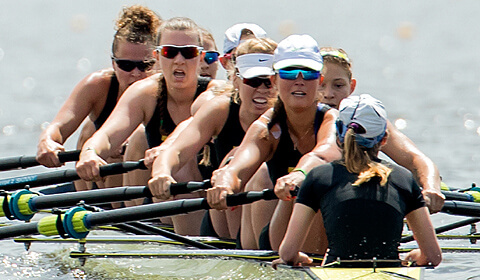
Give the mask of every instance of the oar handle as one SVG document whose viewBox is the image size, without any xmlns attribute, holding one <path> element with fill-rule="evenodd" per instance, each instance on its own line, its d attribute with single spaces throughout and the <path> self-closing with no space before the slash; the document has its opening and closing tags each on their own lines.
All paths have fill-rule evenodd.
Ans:
<svg viewBox="0 0 480 280">
<path fill-rule="evenodd" d="M 16 156 L 12 157 L 0 158 L 0 171 L 4 171 L 14 169 L 22 169 L 26 168 L 40 165 L 37 160 L 35 156 Z M 59 152 L 58 155 L 60 162 L 65 163 L 63 162 L 77 161 L 79 157 L 81 150 L 73 150 L 71 151 Z"/>
<path fill-rule="evenodd" d="M 65 162 L 78 161 L 80 156 L 81 150 L 73 150 L 71 151 L 59 152 L 58 155 L 60 162 L 65 163 Z"/>
<path fill-rule="evenodd" d="M 7 190 L 14 190 L 23 188 L 27 185 L 32 187 L 63 183 L 75 180 L 80 179 L 75 169 L 67 169 L 65 170 L 57 171 L 11 178 L 0 180 L 0 189 Z M 108 164 L 100 167 L 100 175 L 101 177 L 112 175 L 125 173 L 137 169 L 147 169 L 143 160 L 136 162 L 124 162 Z"/>
<path fill-rule="evenodd" d="M 170 187 L 170 191 L 171 195 L 175 195 L 184 194 L 190 193 L 194 191 L 207 189 L 212 187 L 211 186 L 210 179 L 209 181 L 208 179 L 201 182 L 192 182 L 194 181 L 188 182 L 184 182 L 173 184 Z"/>
</svg>

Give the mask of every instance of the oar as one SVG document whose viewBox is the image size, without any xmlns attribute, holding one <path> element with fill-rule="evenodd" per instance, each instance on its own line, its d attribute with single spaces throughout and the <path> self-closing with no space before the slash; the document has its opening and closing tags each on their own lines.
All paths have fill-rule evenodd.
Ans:
<svg viewBox="0 0 480 280">
<path fill-rule="evenodd" d="M 81 207 L 70 208 L 66 213 L 55 217 L 55 215 L 43 218 L 38 222 L 32 222 L 18 225 L 14 225 L 0 228 L 0 239 L 29 234 L 35 234 L 39 233 L 48 236 L 66 233 L 70 237 L 78 239 L 86 237 L 90 229 L 96 226 L 144 220 L 161 217 L 187 213 L 204 209 L 206 210 L 211 208 L 205 198 L 197 198 L 193 199 L 184 199 L 146 205 L 136 206 L 100 212 L 90 212 Z M 227 196 L 227 204 L 229 207 L 252 203 L 259 200 L 270 200 L 277 199 L 272 189 L 259 192 L 253 191 L 235 194 Z"/>
<path fill-rule="evenodd" d="M 75 169 L 65 169 L 67 170 L 62 170 L 44 173 L 23 176 L 4 179 L 0 180 L 0 189 L 7 190 L 14 190 L 23 188 L 27 185 L 32 187 L 63 183 L 79 179 L 79 177 Z M 100 167 L 100 175 L 101 177 L 112 175 L 126 173 L 126 172 L 138 169 L 147 169 L 144 164 L 143 160 L 136 162 L 123 162 L 104 165 Z"/>
<path fill-rule="evenodd" d="M 15 169 L 21 169 L 36 166 L 41 164 L 37 161 L 35 156 L 14 156 L 10 157 L 0 158 L 0 171 Z M 63 163 L 73 161 L 78 161 L 81 150 L 73 150 L 71 151 L 59 152 L 58 155 L 59 160 Z"/>
<path fill-rule="evenodd" d="M 451 224 L 439 227 L 435 229 L 435 233 L 438 234 L 454 229 L 464 226 L 480 222 L 480 218 L 470 218 L 462 221 L 456 222 L 455 222 Z M 412 236 L 408 236 L 401 238 L 400 242 L 403 243 L 409 242 L 414 240 L 413 234 Z"/>
<path fill-rule="evenodd" d="M 0 216 L 6 216 L 11 219 L 17 219 L 27 221 L 31 219 L 36 212 L 46 209 L 68 207 L 75 205 L 82 201 L 86 204 L 93 204 L 114 202 L 140 198 L 149 198 L 153 196 L 147 186 L 131 186 L 129 187 L 119 187 L 113 188 L 92 190 L 79 192 L 64 193 L 40 196 L 37 194 L 25 189 L 16 192 L 6 199 L 0 196 L 0 211 Z M 187 193 L 196 190 L 210 188 L 210 180 L 206 180 L 202 182 L 187 182 L 172 184 L 171 191 L 175 194 Z"/>
<path fill-rule="evenodd" d="M 475 190 L 471 190 L 462 192 L 454 191 L 442 191 L 442 194 L 444 194 L 447 200 L 467 201 L 472 202 L 480 202 L 480 192 Z"/>
<path fill-rule="evenodd" d="M 441 211 L 449 214 L 467 216 L 476 217 L 480 217 L 480 203 L 476 202 L 458 201 L 452 200 L 449 200 L 445 201 L 444 205 Z"/>
</svg>

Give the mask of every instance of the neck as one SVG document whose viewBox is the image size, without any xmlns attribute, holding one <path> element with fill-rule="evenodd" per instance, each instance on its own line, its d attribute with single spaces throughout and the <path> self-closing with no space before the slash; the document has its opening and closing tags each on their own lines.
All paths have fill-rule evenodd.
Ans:
<svg viewBox="0 0 480 280">
<path fill-rule="evenodd" d="M 303 135 L 308 130 L 313 128 L 317 107 L 315 102 L 313 105 L 305 109 L 301 110 L 289 110 L 289 108 L 285 108 L 287 117 L 287 123 L 289 130 L 295 134 L 295 136 Z"/>
<path fill-rule="evenodd" d="M 179 105 L 186 103 L 192 103 L 195 97 L 196 92 L 197 88 L 197 83 L 194 84 L 194 85 L 183 88 L 171 87 L 173 86 L 167 86 L 169 101 Z"/>
</svg>

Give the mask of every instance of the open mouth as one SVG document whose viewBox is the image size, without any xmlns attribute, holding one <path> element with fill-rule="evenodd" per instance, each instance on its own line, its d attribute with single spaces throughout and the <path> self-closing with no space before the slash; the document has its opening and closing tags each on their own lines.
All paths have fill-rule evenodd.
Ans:
<svg viewBox="0 0 480 280">
<path fill-rule="evenodd" d="M 207 73 L 200 73 L 200 76 L 205 77 L 210 77 L 211 78 L 212 77 L 211 74 Z"/>
<path fill-rule="evenodd" d="M 253 102 L 256 104 L 261 105 L 265 105 L 269 102 L 268 101 L 266 98 L 259 97 L 255 98 L 254 97 Z"/>
<path fill-rule="evenodd" d="M 174 77 L 179 78 L 184 78 L 186 75 L 184 71 L 180 70 L 175 70 L 173 73 Z"/>
</svg>

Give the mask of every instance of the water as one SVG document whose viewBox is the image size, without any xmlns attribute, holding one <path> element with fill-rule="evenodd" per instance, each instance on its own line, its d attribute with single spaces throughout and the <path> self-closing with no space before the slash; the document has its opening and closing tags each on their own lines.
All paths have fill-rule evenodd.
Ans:
<svg viewBox="0 0 480 280">
<path fill-rule="evenodd" d="M 480 78 L 480 38 L 480 20 L 477 15 L 480 10 L 480 2 L 473 0 L 403 1 L 314 1 L 206 1 L 98 1 L 90 0 L 72 3 L 65 1 L 2 1 L 0 14 L 0 157 L 35 154 L 37 141 L 43 125 L 52 119 L 77 82 L 90 72 L 110 65 L 109 55 L 113 33 L 113 24 L 123 4 L 145 4 L 165 18 L 176 16 L 187 16 L 211 30 L 221 51 L 224 30 L 237 22 L 255 22 L 262 26 L 273 39 L 279 41 L 291 32 L 311 34 L 323 46 L 341 47 L 349 53 L 354 62 L 354 74 L 358 80 L 356 93 L 370 93 L 384 102 L 388 110 L 390 120 L 404 127 L 403 131 L 437 164 L 444 180 L 451 187 L 463 188 L 478 180 L 480 171 Z M 47 246 L 34 247 L 31 253 L 25 253 L 22 245 L 9 241 L 1 241 L 0 253 L 3 261 L 0 265 L 2 279 L 28 278 L 85 279 L 80 268 L 68 265 L 68 260 L 58 260 L 60 254 L 43 252 L 53 249 Z M 480 276 L 480 259 L 476 254 L 446 253 L 440 267 L 426 272 L 426 279 L 473 279 Z M 46 171 L 42 166 L 23 171 L 1 172 L 0 178 Z M 456 221 L 459 217 L 437 214 L 432 217 L 436 226 Z M 67 144 L 67 149 L 72 149 L 75 144 L 75 135 Z M 116 278 L 111 276 L 95 274 L 91 278 Z M 454 241 L 458 245 L 468 246 L 467 241 Z M 464 234 L 470 231 L 465 227 L 457 231 Z M 220 69 L 219 78 L 226 76 Z"/>
</svg>

